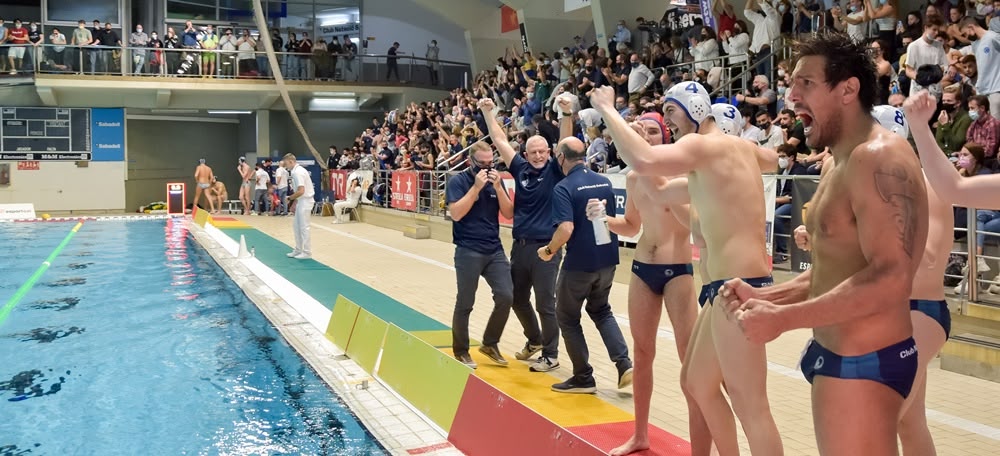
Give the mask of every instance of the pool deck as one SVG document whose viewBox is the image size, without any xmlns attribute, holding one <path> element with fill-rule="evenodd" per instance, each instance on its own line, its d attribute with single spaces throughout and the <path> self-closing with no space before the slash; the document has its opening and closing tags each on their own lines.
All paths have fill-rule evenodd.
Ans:
<svg viewBox="0 0 1000 456">
<path fill-rule="evenodd" d="M 450 365 L 427 366 L 390 356 L 395 327 L 401 337 L 414 336 L 450 357 L 450 329 L 455 292 L 452 245 L 433 240 L 413 240 L 398 232 L 360 223 L 333 225 L 330 218 L 312 217 L 313 260 L 295 260 L 285 257 L 293 243 L 292 218 L 234 216 L 211 222 L 237 242 L 242 234 L 256 252 L 256 259 L 327 307 L 334 316 L 348 308 L 348 300 L 390 326 L 383 350 L 378 378 L 389 384 L 402 373 L 415 384 L 435 372 L 455 368 Z M 601 347 L 600 336 L 590 322 L 583 323 L 599 390 L 596 395 L 568 395 L 550 392 L 548 386 L 571 375 L 569 359 L 563 359 L 563 367 L 550 373 L 529 373 L 526 363 L 513 359 L 525 342 L 519 324 L 512 314 L 499 345 L 511 366 L 499 368 L 473 350 L 471 355 L 481 365 L 458 386 L 437 385 L 438 390 L 464 389 L 457 404 L 431 397 L 435 408 L 426 414 L 446 432 L 452 445 L 470 454 L 501 454 L 530 442 L 540 450 L 555 440 L 547 454 L 602 454 L 631 436 L 632 404 L 631 388 L 616 390 L 617 372 Z M 997 408 L 1000 384 L 942 370 L 934 362 L 930 367 L 927 403 L 929 424 L 939 455 L 994 455 L 1000 440 L 1000 412 Z M 790 331 L 768 345 L 768 393 L 772 410 L 788 455 L 817 454 L 812 424 L 809 386 L 796 369 L 800 354 L 809 336 L 808 330 Z M 651 422 L 654 429 L 654 448 L 639 455 L 689 455 L 686 406 L 678 385 L 680 367 L 668 319 L 660 321 Z M 490 289 L 482 280 L 470 324 L 471 336 L 482 335 L 491 307 Z M 623 332 L 628 335 L 627 284 L 615 283 L 611 292 L 611 305 Z M 427 441 L 413 447 L 450 451 L 437 441 Z M 426 390 L 401 392 L 421 403 Z M 750 454 L 743 431 L 738 432 L 742 451 Z M 448 402 L 442 414 L 436 403 Z M 402 454 L 432 454 L 410 451 Z M 347 299 L 336 305 L 339 296 Z M 481 420 L 489 426 L 476 425 Z"/>
</svg>

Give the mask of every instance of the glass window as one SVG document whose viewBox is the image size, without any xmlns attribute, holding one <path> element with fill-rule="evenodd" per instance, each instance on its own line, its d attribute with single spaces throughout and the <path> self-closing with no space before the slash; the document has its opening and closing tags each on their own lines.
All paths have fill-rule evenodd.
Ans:
<svg viewBox="0 0 1000 456">
<path fill-rule="evenodd" d="M 75 0 L 47 0 L 47 21 L 57 22 L 58 21 L 75 22 L 82 19 L 89 23 L 96 18 L 103 23 L 108 21 L 116 25 L 119 21 L 119 0 L 89 0 L 85 1 Z"/>
<path fill-rule="evenodd" d="M 216 0 L 167 0 L 167 16 L 168 20 L 201 20 L 214 21 L 218 20 L 217 15 L 217 4 Z"/>
</svg>

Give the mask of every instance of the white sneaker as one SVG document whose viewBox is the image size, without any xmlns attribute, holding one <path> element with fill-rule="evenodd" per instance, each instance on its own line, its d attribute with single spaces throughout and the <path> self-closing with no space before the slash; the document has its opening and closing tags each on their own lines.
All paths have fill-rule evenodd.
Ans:
<svg viewBox="0 0 1000 456">
<path fill-rule="evenodd" d="M 985 273 L 990 271 L 991 269 L 986 262 L 985 259 L 980 257 L 977 261 L 977 272 L 980 273 Z"/>
<path fill-rule="evenodd" d="M 536 362 L 531 364 L 529 368 L 530 372 L 546 372 L 551 371 L 556 369 L 560 367 L 558 360 L 554 358 L 543 357 L 538 358 Z"/>
<path fill-rule="evenodd" d="M 293 250 L 293 251 L 286 254 L 287 257 L 293 258 L 301 254 L 302 252 L 297 250 Z"/>
<path fill-rule="evenodd" d="M 311 255 L 303 252 L 300 252 L 300 253 L 294 256 L 293 257 L 293 258 L 302 260 L 303 259 L 310 259 L 311 257 Z"/>
<path fill-rule="evenodd" d="M 954 287 L 953 291 L 955 295 L 962 295 L 967 282 L 965 278 L 963 278 L 958 285 Z"/>
<path fill-rule="evenodd" d="M 992 294 L 1000 294 L 1000 274 L 998 274 L 996 278 L 993 279 L 993 282 L 998 282 L 998 284 L 993 284 L 989 287 L 988 292 Z"/>
</svg>

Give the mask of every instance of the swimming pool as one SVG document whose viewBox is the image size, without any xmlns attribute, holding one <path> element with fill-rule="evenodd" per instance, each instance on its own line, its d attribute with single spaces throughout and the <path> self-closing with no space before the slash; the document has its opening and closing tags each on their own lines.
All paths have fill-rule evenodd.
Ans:
<svg viewBox="0 0 1000 456">
<path fill-rule="evenodd" d="M 94 221 L 85 223 L 38 282 L 0 326 L 0 454 L 308 454 L 373 455 L 388 454 L 342 402 L 281 337 L 256 307 L 201 248 L 196 246 L 181 221 Z M 4 305 L 73 227 L 74 223 L 0 223 L 0 250 L 5 273 L 0 276 L 0 306 Z"/>
</svg>

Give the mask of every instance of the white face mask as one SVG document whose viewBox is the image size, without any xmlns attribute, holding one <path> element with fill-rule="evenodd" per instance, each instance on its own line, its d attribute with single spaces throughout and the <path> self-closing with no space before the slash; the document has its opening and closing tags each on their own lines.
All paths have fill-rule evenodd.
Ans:
<svg viewBox="0 0 1000 456">
<path fill-rule="evenodd" d="M 142 33 L 143 31 L 143 29 L 142 28 L 138 28 L 136 29 L 137 33 Z"/>
<path fill-rule="evenodd" d="M 780 67 L 777 72 L 778 76 L 780 77 L 784 77 L 785 75 L 786 74 L 784 69 L 780 69 Z"/>
<path fill-rule="evenodd" d="M 788 167 L 789 162 L 787 157 L 782 157 L 778 159 L 779 168 L 784 169 Z"/>
</svg>

